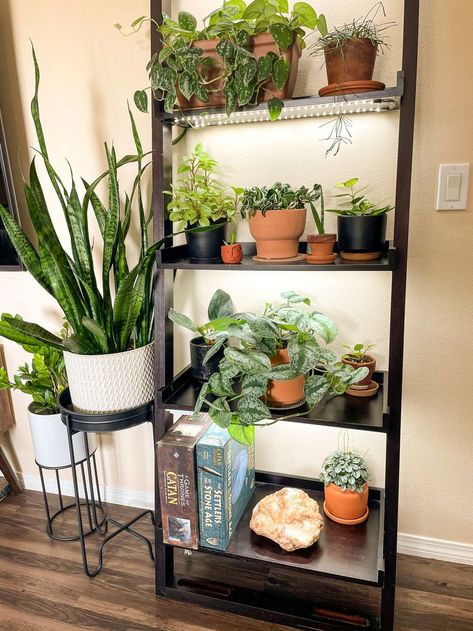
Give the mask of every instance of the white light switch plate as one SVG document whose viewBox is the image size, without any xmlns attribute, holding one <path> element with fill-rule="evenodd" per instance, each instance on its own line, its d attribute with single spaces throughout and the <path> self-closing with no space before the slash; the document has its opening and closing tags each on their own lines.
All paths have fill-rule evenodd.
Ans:
<svg viewBox="0 0 473 631">
<path fill-rule="evenodd" d="M 467 206 L 470 164 L 454 164 L 440 165 L 439 169 L 436 210 L 465 210 Z"/>
</svg>

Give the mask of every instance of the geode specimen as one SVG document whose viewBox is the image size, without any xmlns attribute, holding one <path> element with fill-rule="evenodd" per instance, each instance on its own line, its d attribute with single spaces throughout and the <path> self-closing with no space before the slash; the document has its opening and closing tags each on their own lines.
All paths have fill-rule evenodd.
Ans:
<svg viewBox="0 0 473 631">
<path fill-rule="evenodd" d="M 265 497 L 254 507 L 249 527 L 257 534 L 268 538 L 279 544 L 281 548 L 289 552 L 299 549 L 309 547 L 318 541 L 323 525 L 323 520 L 317 502 L 311 498 L 303 491 L 299 489 L 286 487 Z"/>
</svg>

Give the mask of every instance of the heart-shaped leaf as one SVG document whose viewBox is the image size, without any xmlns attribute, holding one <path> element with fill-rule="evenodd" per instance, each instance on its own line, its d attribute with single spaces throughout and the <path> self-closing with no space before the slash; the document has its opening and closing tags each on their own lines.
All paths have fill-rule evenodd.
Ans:
<svg viewBox="0 0 473 631">
<path fill-rule="evenodd" d="M 271 74 L 272 68 L 272 58 L 268 55 L 264 55 L 258 59 L 257 66 L 257 77 L 258 81 L 263 81 L 269 78 Z"/>
<path fill-rule="evenodd" d="M 271 121 L 274 121 L 278 119 L 282 111 L 284 103 L 279 99 L 273 96 L 268 102 L 268 109 Z"/>
<path fill-rule="evenodd" d="M 294 36 L 292 31 L 287 25 L 278 23 L 270 24 L 270 31 L 278 47 L 282 50 L 286 50 L 292 45 L 294 40 Z"/>
<path fill-rule="evenodd" d="M 187 31 L 195 31 L 197 24 L 197 20 L 193 15 L 188 12 L 184 11 L 180 11 L 178 15 L 178 23 L 180 28 Z"/>
<path fill-rule="evenodd" d="M 232 423 L 228 428 L 228 432 L 232 438 L 241 444 L 249 446 L 253 445 L 254 439 L 254 426 L 246 426 L 234 423 Z"/>
<path fill-rule="evenodd" d="M 146 113 L 148 112 L 148 97 L 146 91 L 142 90 L 139 90 L 134 93 L 134 102 L 139 111 Z"/>
<path fill-rule="evenodd" d="M 186 99 L 190 100 L 194 93 L 197 86 L 197 79 L 195 74 L 191 74 L 187 72 L 183 72 L 179 77 L 179 82 L 178 80 L 179 87 L 182 93 Z"/>
<path fill-rule="evenodd" d="M 290 69 L 291 67 L 289 62 L 284 58 L 279 58 L 274 64 L 272 70 L 272 77 L 274 83 L 278 89 L 282 90 L 286 84 L 289 77 Z"/>
</svg>

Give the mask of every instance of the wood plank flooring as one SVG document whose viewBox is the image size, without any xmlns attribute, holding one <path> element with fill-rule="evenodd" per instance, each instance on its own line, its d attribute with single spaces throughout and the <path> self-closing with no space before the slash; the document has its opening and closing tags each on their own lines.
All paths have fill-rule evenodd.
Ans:
<svg viewBox="0 0 473 631">
<path fill-rule="evenodd" d="M 105 569 L 97 578 L 89 579 L 83 576 L 78 543 L 51 542 L 46 533 L 42 497 L 38 492 L 26 491 L 20 495 L 7 497 L 0 505 L 0 631 L 70 631 L 80 629 L 99 631 L 220 631 L 287 631 L 286 627 L 157 599 L 154 595 L 153 567 L 142 544 L 126 534 L 120 536 L 108 545 L 105 551 Z M 396 631 L 473 631 L 473 567 L 400 555 L 399 560 L 398 585 L 396 609 Z M 314 588 L 297 575 L 285 572 L 278 577 L 288 594 L 301 594 Z M 373 598 L 361 589 L 352 593 L 352 603 L 363 603 L 365 611 L 369 611 Z M 228 569 L 212 556 L 212 565 L 205 570 L 214 578 L 228 574 Z M 110 506 L 108 512 L 119 519 L 136 514 L 136 509 Z M 250 567 L 245 570 L 245 583 L 256 586 L 262 581 L 256 569 Z M 342 596 L 343 588 L 330 586 L 326 602 L 335 601 Z M 205 564 L 209 559 L 195 558 L 182 557 L 179 562 L 181 569 L 190 563 Z M 144 534 L 152 535 L 152 527 L 143 525 L 139 528 Z M 93 547 L 94 539 L 90 538 L 89 545 Z"/>
</svg>

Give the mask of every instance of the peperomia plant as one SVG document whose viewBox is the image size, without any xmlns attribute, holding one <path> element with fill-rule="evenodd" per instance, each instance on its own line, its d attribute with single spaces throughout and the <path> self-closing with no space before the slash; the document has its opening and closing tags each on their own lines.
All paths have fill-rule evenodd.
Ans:
<svg viewBox="0 0 473 631">
<path fill-rule="evenodd" d="M 238 347 L 225 347 L 224 358 L 219 365 L 219 369 L 202 387 L 193 413 L 198 413 L 205 404 L 209 407 L 209 415 L 216 424 L 226 428 L 237 441 L 248 444 L 253 441 L 255 426 L 269 425 L 279 420 L 300 416 L 301 411 L 271 420 L 271 412 L 266 401 L 269 380 L 290 380 L 302 375 L 306 378 L 304 391 L 307 408 L 313 409 L 326 394 L 333 395 L 343 394 L 349 386 L 364 378 L 368 373 L 366 367 L 355 370 L 350 366 L 337 362 L 335 353 L 319 343 L 319 339 L 328 344 L 334 340 L 338 331 L 332 320 L 320 312 L 307 310 L 304 306 L 310 306 L 310 299 L 288 290 L 281 295 L 285 302 L 278 305 L 266 304 L 262 314 L 247 312 L 234 314 L 240 323 L 230 325 L 227 330 L 214 332 L 209 336 L 215 340 L 214 348 L 220 348 L 230 337 L 238 340 Z M 271 359 L 279 349 L 287 349 L 290 363 L 271 366 Z"/>
<path fill-rule="evenodd" d="M 374 216 L 379 215 L 383 215 L 391 211 L 394 207 L 390 205 L 384 206 L 374 204 L 367 200 L 366 196 L 362 194 L 369 186 L 362 187 L 357 190 L 354 189 L 360 178 L 352 178 L 344 182 L 336 184 L 336 188 L 348 191 L 334 196 L 338 198 L 344 198 L 344 201 L 339 204 L 346 208 L 332 209 L 327 211 L 340 215 L 349 216 L 358 216 L 369 215 Z"/>
<path fill-rule="evenodd" d="M 349 491 L 362 493 L 364 485 L 369 479 L 367 465 L 363 457 L 353 450 L 348 450 L 337 451 L 331 454 L 324 460 L 320 477 L 326 487 L 331 483 L 337 486 L 343 491 Z"/>
<path fill-rule="evenodd" d="M 244 190 L 241 200 L 241 206 L 240 210 L 243 218 L 247 218 L 253 216 L 257 211 L 261 211 L 264 216 L 268 210 L 293 209 L 299 209 L 304 208 L 306 204 L 309 204 L 317 217 L 316 223 L 320 233 L 323 233 L 323 212 L 319 218 L 315 208 L 315 204 L 319 199 L 323 199 L 323 192 L 320 184 L 314 184 L 311 190 L 305 186 L 295 189 L 288 184 L 277 182 L 272 187 L 254 187 Z"/>
<path fill-rule="evenodd" d="M 325 17 L 317 14 L 311 5 L 305 2 L 296 2 L 290 12 L 287 0 L 255 0 L 247 6 L 244 0 L 225 0 L 222 7 L 208 14 L 201 28 L 193 15 L 185 11 L 179 12 L 176 20 L 163 13 L 162 24 L 156 26 L 161 38 L 162 51 L 151 59 L 147 67 L 149 74 L 151 91 L 155 99 L 163 102 L 165 111 L 172 112 L 178 97 L 178 89 L 188 101 L 195 95 L 204 104 L 209 102 L 211 93 L 223 91 L 228 116 L 239 106 L 258 103 L 266 92 L 271 121 L 278 118 L 283 106 L 282 101 L 271 93 L 270 81 L 280 90 L 284 88 L 289 77 L 291 66 L 284 53 L 297 40 L 303 48 L 307 34 L 317 29 L 323 35 L 327 33 Z M 275 51 L 271 51 L 257 60 L 252 49 L 252 37 L 269 32 L 275 41 Z M 216 51 L 221 60 L 219 64 L 198 45 L 202 40 L 219 40 Z M 148 111 L 148 99 L 146 90 L 140 90 L 135 93 L 135 102 L 140 111 Z M 138 31 L 147 19 L 144 15 L 132 23 L 132 32 Z M 116 24 L 116 28 L 122 29 L 121 24 Z"/>
<path fill-rule="evenodd" d="M 365 345 L 358 343 L 351 347 L 345 344 L 344 346 L 349 352 L 343 355 L 343 358 L 350 359 L 355 361 L 361 363 L 366 361 L 367 354 L 370 349 L 374 347 L 374 345 Z"/>
<path fill-rule="evenodd" d="M 203 337 L 206 343 L 212 344 L 215 333 L 225 331 L 232 325 L 238 324 L 242 322 L 234 317 L 234 308 L 232 300 L 229 294 L 219 288 L 213 295 L 209 303 L 207 313 L 208 317 L 208 321 L 200 326 L 194 323 L 189 317 L 170 308 L 168 314 L 171 321 L 180 326 L 196 333 Z M 214 349 L 212 347 L 203 361 L 206 363 L 214 353 Z"/>
<path fill-rule="evenodd" d="M 199 142 L 190 155 L 184 157 L 182 162 L 178 168 L 178 173 L 182 176 L 176 183 L 171 185 L 171 190 L 166 192 L 173 197 L 168 205 L 169 217 L 173 222 L 179 222 L 179 229 L 184 229 L 189 226 L 197 226 L 206 227 L 220 220 L 231 221 L 236 213 L 239 197 L 244 190 L 236 187 L 227 188 L 216 178 L 218 163 L 204 150 L 203 145 Z M 228 194 L 231 189 L 234 195 Z"/>
</svg>

